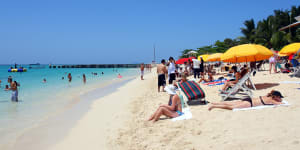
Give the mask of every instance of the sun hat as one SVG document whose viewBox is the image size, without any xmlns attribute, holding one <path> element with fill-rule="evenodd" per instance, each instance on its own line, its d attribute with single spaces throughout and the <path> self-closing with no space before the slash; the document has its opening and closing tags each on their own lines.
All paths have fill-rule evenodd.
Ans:
<svg viewBox="0 0 300 150">
<path fill-rule="evenodd" d="M 284 98 L 279 91 L 272 91 L 271 95 L 272 94 L 274 96 L 279 96 L 280 98 Z"/>
<path fill-rule="evenodd" d="M 176 89 L 174 85 L 169 85 L 164 88 L 164 89 L 168 94 L 172 95 L 176 95 L 176 90 L 175 92 Z"/>
</svg>

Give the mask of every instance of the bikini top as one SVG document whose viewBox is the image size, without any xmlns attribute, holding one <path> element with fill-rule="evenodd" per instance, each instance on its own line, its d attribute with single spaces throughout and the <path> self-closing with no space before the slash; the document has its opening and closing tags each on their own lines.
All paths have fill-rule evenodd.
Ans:
<svg viewBox="0 0 300 150">
<path fill-rule="evenodd" d="M 268 104 L 264 103 L 264 102 L 262 98 L 262 96 L 259 96 L 260 99 L 262 104 L 265 105 L 274 105 L 272 104 Z"/>
</svg>

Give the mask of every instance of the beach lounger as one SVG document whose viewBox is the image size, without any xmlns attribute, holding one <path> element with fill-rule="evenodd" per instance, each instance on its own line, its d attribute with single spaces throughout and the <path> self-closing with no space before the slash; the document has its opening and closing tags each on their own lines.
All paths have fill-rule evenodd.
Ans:
<svg viewBox="0 0 300 150">
<path fill-rule="evenodd" d="M 179 93 L 179 95 L 184 95 L 185 100 L 187 103 L 188 104 L 200 103 L 205 104 L 207 103 L 205 99 L 205 94 L 203 90 L 202 89 L 199 84 L 194 81 L 188 81 L 184 82 L 178 83 Z M 185 94 L 182 94 L 183 93 Z"/>
<path fill-rule="evenodd" d="M 251 84 L 254 90 L 256 90 L 256 89 L 252 81 L 251 80 L 250 76 L 252 73 L 253 72 L 249 72 L 243 76 L 238 82 L 238 83 L 234 85 L 231 89 L 227 90 L 225 93 L 221 93 L 220 96 L 221 96 L 223 101 L 227 99 L 228 98 L 242 98 L 235 95 L 236 94 L 241 90 L 246 93 L 246 94 L 252 98 L 253 93 L 252 92 L 252 91 L 246 84 L 247 81 Z"/>
</svg>

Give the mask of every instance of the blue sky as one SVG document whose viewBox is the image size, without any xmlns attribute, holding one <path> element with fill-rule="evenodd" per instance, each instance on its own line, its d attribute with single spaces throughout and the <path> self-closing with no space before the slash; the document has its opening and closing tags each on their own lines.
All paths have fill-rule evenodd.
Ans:
<svg viewBox="0 0 300 150">
<path fill-rule="evenodd" d="M 216 0 L 203 1 L 199 0 L 138 0 L 134 1 L 128 0 L 112 0 L 106 1 L 94 0 L 14 0 L 12 1 L 0 1 L 0 49 L 1 55 L 0 64 L 23 63 L 60 63 L 73 64 L 130 63 L 151 62 L 153 59 L 153 45 L 155 42 L 156 48 L 157 61 L 170 56 L 178 57 L 183 49 L 194 48 L 212 44 L 217 40 L 222 40 L 225 38 L 234 38 L 241 36 L 240 29 L 243 25 L 244 21 L 252 18 L 256 21 L 263 19 L 272 14 L 275 9 L 289 10 L 292 5 L 300 5 L 299 0 Z"/>
</svg>

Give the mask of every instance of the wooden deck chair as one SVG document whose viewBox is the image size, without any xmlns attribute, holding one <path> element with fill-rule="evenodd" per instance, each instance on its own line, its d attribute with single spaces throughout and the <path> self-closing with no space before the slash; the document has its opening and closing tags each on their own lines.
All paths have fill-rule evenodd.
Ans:
<svg viewBox="0 0 300 150">
<path fill-rule="evenodd" d="M 221 93 L 220 96 L 221 96 L 223 101 L 227 99 L 228 98 L 242 98 L 235 95 L 236 94 L 241 90 L 246 93 L 246 94 L 252 98 L 253 94 L 251 89 L 247 87 L 246 82 L 247 81 L 249 81 L 254 88 L 255 89 L 256 89 L 253 83 L 250 78 L 250 76 L 252 72 L 249 72 L 243 76 L 232 88 L 226 91 L 226 93 Z"/>
<path fill-rule="evenodd" d="M 178 85 L 179 91 L 179 95 L 185 95 L 183 96 L 188 105 L 192 104 L 195 104 L 200 102 L 201 104 L 205 104 L 208 102 L 205 99 L 205 94 L 203 90 L 202 89 L 199 84 L 194 81 L 188 81 L 184 82 L 177 83 Z M 185 94 L 182 94 L 183 93 Z"/>
</svg>

